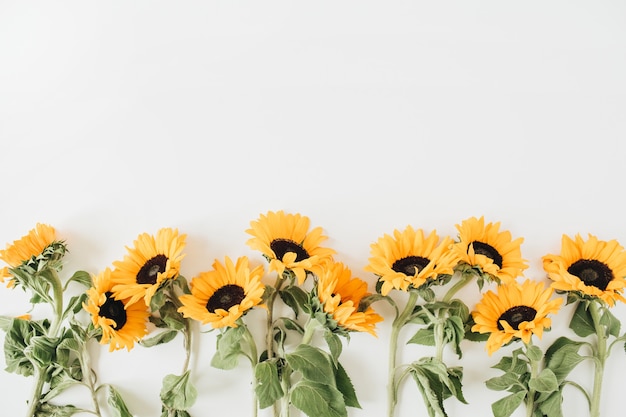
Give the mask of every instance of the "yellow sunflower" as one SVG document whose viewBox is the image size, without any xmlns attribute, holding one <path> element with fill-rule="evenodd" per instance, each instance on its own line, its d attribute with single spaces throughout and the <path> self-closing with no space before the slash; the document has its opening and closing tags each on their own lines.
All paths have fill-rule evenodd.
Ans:
<svg viewBox="0 0 626 417">
<path fill-rule="evenodd" d="M 144 297 L 145 304 L 149 306 L 152 297 L 164 281 L 175 278 L 179 275 L 181 261 L 184 256 L 182 252 L 185 246 L 186 234 L 179 235 L 178 230 L 169 228 L 161 228 L 154 237 L 146 233 L 141 234 L 134 242 L 134 248 L 125 247 L 129 251 L 122 261 L 115 261 L 113 264 L 115 268 L 112 272 L 112 278 L 115 284 L 113 288 L 116 297 L 124 299 L 129 298 L 131 304 Z"/>
<path fill-rule="evenodd" d="M 552 286 L 557 291 L 577 292 L 581 295 L 601 299 L 612 307 L 617 299 L 625 303 L 626 301 L 622 294 L 626 285 L 626 251 L 616 240 L 602 241 L 590 234 L 587 242 L 578 234 L 574 240 L 563 234 L 560 255 L 549 254 L 543 257 L 543 267 L 553 281 Z"/>
<path fill-rule="evenodd" d="M 500 222 L 485 224 L 484 217 L 478 218 L 472 217 L 455 226 L 459 232 L 459 241 L 452 247 L 462 262 L 473 268 L 478 268 L 483 272 L 494 278 L 498 283 L 502 282 L 506 283 L 514 280 L 524 272 L 528 267 L 527 261 L 521 257 L 521 245 L 523 241 L 521 237 L 513 240 L 510 231 L 500 231 Z"/>
<path fill-rule="evenodd" d="M 402 231 L 394 230 L 393 236 L 386 234 L 375 243 L 371 244 L 371 256 L 365 270 L 376 274 L 382 283 L 381 294 L 386 295 L 393 289 L 407 291 L 410 286 L 417 288 L 424 284 L 427 280 L 436 278 L 441 274 L 453 274 L 453 269 L 458 261 L 457 255 L 449 249 L 453 242 L 451 238 L 447 237 L 441 239 L 434 230 L 426 237 L 423 230 L 408 226 Z"/>
<path fill-rule="evenodd" d="M 30 230 L 28 234 L 10 244 L 7 244 L 5 250 L 0 250 L 0 259 L 10 266 L 4 267 L 0 270 L 0 282 L 4 282 L 4 279 L 10 277 L 9 268 L 14 268 L 29 260 L 33 257 L 42 254 L 46 248 L 55 242 L 55 229 L 51 226 L 44 224 L 38 223 L 35 228 Z"/>
<path fill-rule="evenodd" d="M 336 252 L 332 249 L 319 246 L 327 237 L 322 234 L 323 230 L 319 226 L 309 231 L 310 221 L 308 217 L 297 214 L 286 214 L 283 210 L 276 212 L 269 212 L 265 215 L 260 215 L 259 220 L 250 222 L 251 228 L 245 231 L 253 237 L 246 242 L 252 249 L 260 251 L 269 261 L 269 271 L 275 271 L 279 274 L 283 274 L 285 270 L 291 271 L 298 278 L 298 284 L 302 284 L 306 280 L 307 271 L 316 275 L 320 273 L 325 262 L 329 261 Z"/>
<path fill-rule="evenodd" d="M 179 298 L 183 305 L 179 310 L 185 318 L 191 318 L 204 324 L 211 323 L 213 328 L 230 327 L 237 327 L 236 321 L 250 309 L 261 304 L 265 288 L 261 281 L 264 271 L 263 267 L 259 266 L 251 270 L 249 266 L 248 257 L 238 257 L 236 264 L 227 256 L 223 264 L 216 260 L 213 264 L 213 270 L 201 273 L 191 280 L 191 294 L 181 295 Z"/>
<path fill-rule="evenodd" d="M 336 262 L 331 264 L 329 263 L 317 281 L 317 291 L 318 297 L 324 308 L 324 312 L 332 316 L 343 329 L 350 331 L 367 332 L 376 336 L 375 329 L 377 323 L 384 319 L 369 306 L 364 311 L 359 310 L 359 305 L 362 299 L 370 294 L 367 290 L 367 282 L 352 276 L 351 270 L 342 263 Z"/>
<path fill-rule="evenodd" d="M 474 323 L 471 330 L 480 333 L 490 333 L 486 346 L 489 356 L 515 338 L 520 339 L 525 343 L 529 343 L 532 335 L 534 334 L 541 338 L 544 330 L 551 328 L 551 319 L 547 316 L 558 312 L 563 300 L 559 298 L 550 300 L 554 290 L 550 287 L 546 288 L 542 282 L 525 281 L 521 284 L 515 280 L 498 286 L 496 294 L 490 290 L 486 292 L 473 313 Z"/>
<path fill-rule="evenodd" d="M 150 313 L 144 301 L 130 303 L 130 298 L 122 299 L 114 297 L 112 289 L 113 285 L 111 269 L 107 268 L 94 278 L 94 286 L 87 291 L 88 298 L 86 303 L 83 303 L 83 307 L 91 316 L 94 327 L 102 330 L 101 344 L 109 344 L 109 351 L 125 348 L 130 351 L 134 347 L 134 343 L 142 338 L 148 333 L 147 328 L 148 318 Z"/>
</svg>

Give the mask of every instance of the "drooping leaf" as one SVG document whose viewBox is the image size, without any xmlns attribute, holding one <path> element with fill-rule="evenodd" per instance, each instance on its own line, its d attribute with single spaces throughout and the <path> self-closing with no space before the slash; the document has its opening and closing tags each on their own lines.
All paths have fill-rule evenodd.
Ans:
<svg viewBox="0 0 626 417">
<path fill-rule="evenodd" d="M 241 341 L 245 330 L 242 325 L 235 328 L 229 327 L 217 336 L 216 345 L 216 351 L 211 361 L 211 366 L 220 369 L 228 370 L 229 369 L 233 369 L 239 364 L 239 358 L 243 353 L 241 347 Z"/>
<path fill-rule="evenodd" d="M 126 404 L 121 395 L 113 386 L 109 385 L 108 388 L 108 397 L 107 402 L 111 407 L 113 411 L 115 417 L 134 417 L 132 413 L 129 410 Z"/>
<path fill-rule="evenodd" d="M 284 393 L 280 381 L 278 374 L 278 361 L 274 359 L 258 363 L 255 368 L 254 372 L 256 383 L 255 390 L 258 400 L 260 410 L 268 407 L 275 403 L 278 399 L 282 397 Z"/>
<path fill-rule="evenodd" d="M 587 303 L 579 302 L 572 318 L 569 326 L 574 332 L 576 334 L 581 337 L 586 337 L 590 335 L 595 333 L 596 331 Z"/>
<path fill-rule="evenodd" d="M 338 389 L 342 394 L 344 398 L 344 402 L 346 406 L 351 407 L 358 408 L 362 408 L 359 402 L 353 385 L 346 371 L 342 365 L 337 362 L 337 366 L 335 375 L 336 381 L 336 385 Z"/>
</svg>

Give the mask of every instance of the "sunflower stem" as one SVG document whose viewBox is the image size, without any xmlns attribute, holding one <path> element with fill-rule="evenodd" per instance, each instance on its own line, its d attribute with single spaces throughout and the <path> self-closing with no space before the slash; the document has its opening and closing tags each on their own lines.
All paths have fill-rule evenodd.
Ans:
<svg viewBox="0 0 626 417">
<path fill-rule="evenodd" d="M 442 300 L 445 303 L 449 302 L 458 291 L 464 287 L 470 282 L 474 275 L 473 271 L 469 270 L 464 270 L 466 271 L 461 272 L 461 276 L 459 280 L 457 280 L 453 286 L 447 291 Z"/>
<path fill-rule="evenodd" d="M 87 349 L 87 342 L 81 342 L 81 349 L 80 362 L 83 378 L 87 378 L 87 385 L 89 389 L 91 394 L 91 398 L 94 406 L 94 410 L 93 414 L 101 417 L 101 413 L 97 396 L 97 389 L 95 383 L 95 376 L 92 370 L 90 360 L 89 353 Z"/>
<path fill-rule="evenodd" d="M 604 368 L 608 352 L 607 347 L 607 335 L 606 328 L 601 323 L 601 316 L 598 304 L 598 301 L 592 301 L 589 305 L 590 314 L 596 331 L 597 339 L 597 343 L 595 353 L 596 358 L 594 372 L 593 389 L 591 399 L 591 409 L 590 411 L 591 417 L 600 417 L 600 406 Z"/>
<path fill-rule="evenodd" d="M 392 328 L 390 338 L 388 365 L 388 382 L 387 387 L 388 395 L 388 417 L 393 417 L 395 413 L 395 409 L 397 404 L 397 398 L 399 381 L 396 381 L 396 370 L 398 343 L 399 335 L 401 330 L 406 324 L 414 309 L 418 298 L 418 295 L 416 291 L 409 291 L 409 297 L 403 311 L 397 315 L 392 324 Z"/>
<path fill-rule="evenodd" d="M 309 317 L 305 325 L 304 334 L 301 341 L 301 344 L 309 344 L 311 341 L 318 327 L 320 327 L 320 322 L 314 318 L 310 316 Z"/>
<path fill-rule="evenodd" d="M 35 373 L 36 381 L 30 403 L 29 404 L 29 408 L 27 413 L 27 417 L 35 417 L 37 410 L 39 406 L 39 403 L 43 389 L 46 373 L 44 369 L 35 366 Z"/>
<path fill-rule="evenodd" d="M 54 312 L 52 323 L 47 332 L 47 336 L 51 338 L 57 338 L 63 318 L 63 288 L 58 275 L 54 269 L 47 268 L 41 271 L 45 272 L 45 276 L 51 284 L 53 293 L 52 298 L 52 305 Z M 39 405 L 42 394 L 48 367 L 42 368 L 35 365 L 36 373 L 36 381 L 31 398 L 28 414 L 29 417 L 34 417 Z"/>
<path fill-rule="evenodd" d="M 535 403 L 535 399 L 536 391 L 529 388 L 526 398 L 526 417 L 532 417 L 534 413 Z M 526 355 L 529 360 L 531 368 L 531 374 L 530 378 L 532 379 L 537 377 L 539 373 L 539 365 L 538 361 L 534 360 L 527 355 Z M 532 341 L 529 341 L 526 345 L 527 352 L 532 345 Z"/>
<path fill-rule="evenodd" d="M 257 417 L 258 413 L 258 400 L 256 392 L 256 388 L 258 383 L 254 375 L 254 370 L 258 362 L 258 355 L 257 350 L 256 343 L 248 327 L 245 323 L 241 323 L 244 329 L 243 338 L 248 344 L 250 351 L 250 357 L 251 365 L 253 373 L 253 387 L 252 393 L 253 405 L 253 409 L 252 411 L 253 417 Z"/>
<path fill-rule="evenodd" d="M 275 357 L 273 336 L 274 316 L 274 304 L 279 291 L 284 282 L 284 278 L 282 274 L 278 274 L 274 286 L 274 291 L 272 291 L 268 297 L 267 304 L 267 309 L 266 332 L 265 336 L 266 352 L 267 359 L 271 359 Z M 274 417 L 280 417 L 281 413 L 278 401 L 273 404 L 273 413 Z"/>
</svg>

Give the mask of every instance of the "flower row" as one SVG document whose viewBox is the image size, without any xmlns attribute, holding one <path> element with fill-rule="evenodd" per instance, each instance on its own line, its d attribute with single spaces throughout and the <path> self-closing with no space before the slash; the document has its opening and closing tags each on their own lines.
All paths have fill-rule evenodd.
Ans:
<svg viewBox="0 0 626 417">
<path fill-rule="evenodd" d="M 35 377 L 35 388 L 26 416 L 67 415 L 81 410 L 71 404 L 57 404 L 59 394 L 74 384 L 87 385 L 93 393 L 93 414 L 102 415 L 96 393 L 100 388 L 92 378 L 88 344 L 91 339 L 109 346 L 109 350 L 132 349 L 137 342 L 147 347 L 169 342 L 182 333 L 186 352 L 182 374 L 165 376 L 161 393 L 162 416 L 189 416 L 197 395 L 190 363 L 193 322 L 208 326 L 217 333 L 213 367 L 233 370 L 241 357 L 249 359 L 255 396 L 254 416 L 258 410 L 272 406 L 275 416 L 288 417 L 294 408 L 309 416 L 347 416 L 347 407 L 361 407 L 345 367 L 341 365 L 342 342 L 352 331 L 374 334 L 383 317 L 374 310 L 375 303 L 388 302 L 395 312 L 389 344 L 388 417 L 394 417 L 401 385 L 409 375 L 414 378 L 430 415 L 446 415 L 444 401 L 451 397 L 466 403 L 462 390 L 463 368 L 446 366 L 443 350 L 448 347 L 461 358 L 463 340 L 485 341 L 488 354 L 517 341 L 522 345 L 496 365 L 504 374 L 486 382 L 489 388 L 510 392 L 491 407 L 495 417 L 507 417 L 523 403 L 530 415 L 560 416 L 564 385 L 576 384 L 567 377 L 582 360 L 579 350 L 587 338 L 593 337 L 594 380 L 592 393 L 579 388 L 589 401 L 590 416 L 599 417 L 603 366 L 614 343 L 624 341 L 619 322 L 609 310 L 617 301 L 626 302 L 622 294 L 626 285 L 626 250 L 615 240 L 603 241 L 594 236 L 563 236 L 560 254 L 546 254 L 541 261 L 552 285 L 522 279 L 529 263 L 521 255 L 522 238 L 500 229 L 501 225 L 473 217 L 460 222 L 456 239 L 409 226 L 384 235 L 371 244 L 371 255 L 364 270 L 376 276 L 375 291 L 368 290 L 368 282 L 354 275 L 348 266 L 335 259 L 336 251 L 324 245 L 326 238 L 321 227 L 311 227 L 308 216 L 271 211 L 250 222 L 248 245 L 264 257 L 268 264 L 254 267 L 247 257 L 216 259 L 209 270 L 201 272 L 188 281 L 180 273 L 187 236 L 170 227 L 139 235 L 122 258 L 96 274 L 78 270 L 67 279 L 60 277 L 67 246 L 57 238 L 53 227 L 41 224 L 0 251 L 0 258 L 8 265 L 0 271 L 0 281 L 30 292 L 32 304 L 49 304 L 53 315 L 42 320 L 3 317 L 0 323 L 6 332 L 5 351 L 8 371 Z M 552 292 L 567 295 L 566 302 L 578 304 L 570 326 L 583 342 L 561 337 L 544 353 L 531 340 L 551 328 L 550 316 L 558 312 L 564 300 Z M 397 364 L 399 334 L 410 325 L 419 327 L 409 342 L 433 347 L 433 355 L 405 364 Z M 256 341 L 246 322 L 247 312 L 256 307 L 264 307 L 268 318 L 262 341 Z M 473 281 L 481 292 L 490 285 L 472 310 L 456 296 L 459 290 Z M 131 415 L 120 393 L 108 384 L 109 404 L 119 416 Z M 327 345 L 320 347 L 312 342 L 315 333 L 321 333 Z M 403 306 L 393 296 L 395 291 L 409 293 Z M 68 298 L 71 283 L 82 286 L 77 295 Z M 276 317 L 280 302 L 292 313 Z M 266 273 L 275 274 L 274 282 L 266 283 Z M 89 314 L 89 321 L 81 320 L 83 311 Z M 321 397 L 329 400 L 322 405 L 316 400 Z"/>
</svg>

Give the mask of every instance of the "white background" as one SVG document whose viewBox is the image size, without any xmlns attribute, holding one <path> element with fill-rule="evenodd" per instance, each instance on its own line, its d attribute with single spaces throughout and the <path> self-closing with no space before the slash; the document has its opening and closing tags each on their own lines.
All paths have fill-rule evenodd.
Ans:
<svg viewBox="0 0 626 417">
<path fill-rule="evenodd" d="M 322 226 L 338 256 L 373 287 L 374 277 L 364 272 L 370 244 L 383 234 L 409 225 L 457 237 L 454 225 L 471 216 L 483 216 L 524 239 L 522 254 L 530 263 L 527 277 L 545 281 L 540 256 L 559 252 L 561 235 L 592 234 L 626 243 L 624 202 L 626 106 L 626 3 L 619 1 L 394 1 L 188 1 L 28 2 L 0 1 L 0 177 L 2 182 L 0 242 L 12 242 L 40 222 L 50 223 L 69 244 L 66 273 L 81 269 L 96 273 L 120 258 L 138 234 L 173 226 L 188 235 L 182 272 L 188 278 L 211 267 L 212 259 L 248 255 L 258 263 L 264 260 L 246 246 L 248 223 L 269 210 L 298 212 L 309 217 L 313 226 Z M 112 353 L 93 345 L 94 362 L 102 382 L 116 384 L 138 417 L 158 417 L 161 378 L 183 366 L 182 340 L 177 339 L 167 345 Z M 235 371 L 221 371 L 208 366 L 215 342 L 214 333 L 201 333 L 194 341 L 194 380 L 201 393 L 192 416 L 251 415 L 250 371 L 244 362 Z M 350 410 L 350 416 L 385 416 L 386 365 L 392 311 L 380 303 L 377 310 L 387 319 L 378 326 L 378 338 L 355 333 L 341 359 L 352 377 L 363 408 Z M 500 373 L 490 368 L 509 347 L 488 358 L 483 344 L 465 343 L 461 361 L 446 350 L 446 361 L 465 367 L 464 391 L 470 405 L 447 401 L 449 416 L 488 416 L 491 403 L 505 394 L 488 390 L 483 381 Z M 626 357 L 618 346 L 608 361 L 603 394 L 603 417 L 622 416 Z M 3 415 L 24 415 L 33 379 L 1 372 L 0 379 Z M 402 390 L 398 416 L 425 415 L 421 398 L 410 380 Z M 0 290 L 0 314 L 23 314 L 29 307 L 21 290 Z M 570 308 L 554 317 L 553 330 L 538 342 L 542 348 L 567 331 Z M 585 404 L 577 391 L 566 391 L 565 416 L 586 416 Z M 404 347 L 401 363 L 432 354 L 427 347 Z M 471 307 L 480 299 L 474 286 L 461 294 Z M 581 367 L 578 382 L 589 387 L 592 375 Z M 618 304 L 614 314 L 626 320 L 626 309 Z"/>
</svg>

